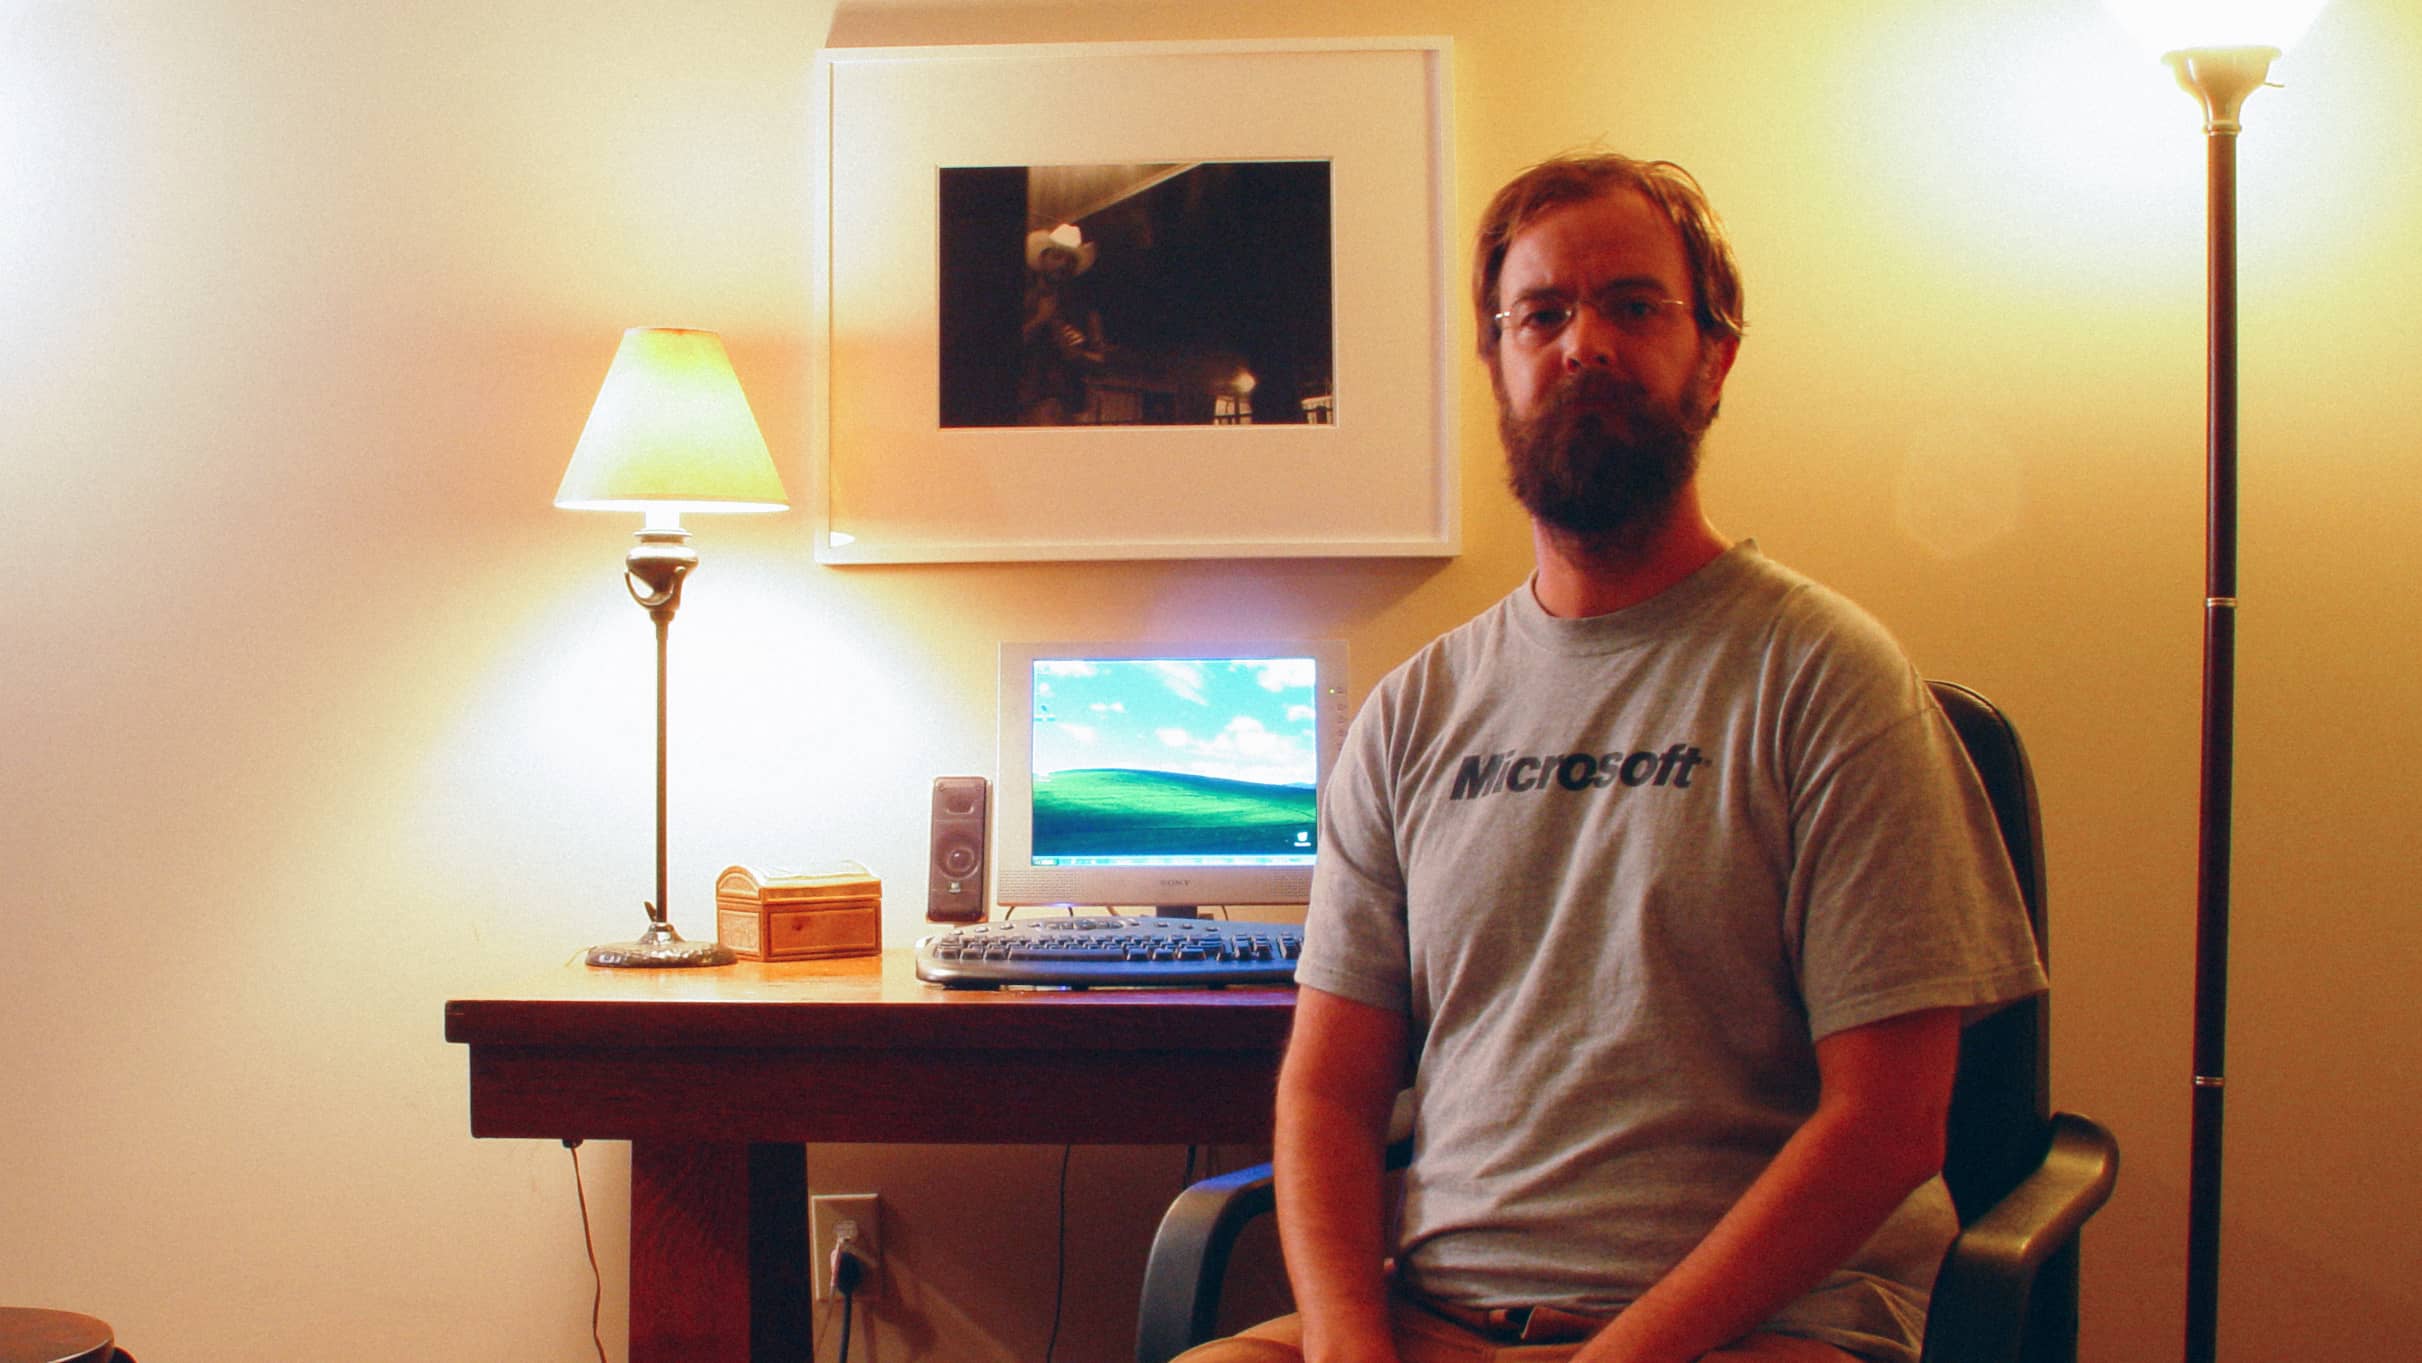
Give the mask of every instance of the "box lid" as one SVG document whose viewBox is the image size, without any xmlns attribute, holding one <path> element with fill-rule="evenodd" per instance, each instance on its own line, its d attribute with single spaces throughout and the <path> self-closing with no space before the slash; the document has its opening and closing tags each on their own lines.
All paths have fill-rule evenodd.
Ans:
<svg viewBox="0 0 2422 1363">
<path fill-rule="evenodd" d="M 847 859 L 803 867 L 733 865 L 717 876 L 717 896 L 753 899 L 767 904 L 879 898 L 881 883 L 862 863 Z"/>
</svg>

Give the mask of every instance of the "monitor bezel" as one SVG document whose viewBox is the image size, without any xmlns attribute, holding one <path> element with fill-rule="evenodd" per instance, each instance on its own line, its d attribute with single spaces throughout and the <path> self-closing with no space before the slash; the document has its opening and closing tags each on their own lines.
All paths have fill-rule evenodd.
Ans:
<svg viewBox="0 0 2422 1363">
<path fill-rule="evenodd" d="M 1040 906 L 1181 910 L 1214 905 L 1301 905 L 1309 900 L 1310 866 L 1074 867 L 1032 865 L 1032 688 L 1034 663 L 1054 659 L 1145 660 L 1214 660 L 1306 657 L 1314 662 L 1316 785 L 1324 791 L 1342 744 L 1348 719 L 1346 680 L 1347 648 L 1343 641 L 1284 638 L 1239 640 L 1065 641 L 1002 643 L 998 661 L 998 759 L 993 806 L 994 903 L 1005 908 Z"/>
</svg>

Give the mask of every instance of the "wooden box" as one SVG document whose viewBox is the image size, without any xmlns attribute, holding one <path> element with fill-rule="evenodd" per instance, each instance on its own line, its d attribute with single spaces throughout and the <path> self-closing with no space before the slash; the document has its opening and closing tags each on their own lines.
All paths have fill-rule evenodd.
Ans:
<svg viewBox="0 0 2422 1363">
<path fill-rule="evenodd" d="M 881 951 L 881 882 L 856 862 L 846 862 L 804 871 L 731 866 L 716 878 L 717 939 L 741 958 L 772 961 L 874 955 Z"/>
</svg>

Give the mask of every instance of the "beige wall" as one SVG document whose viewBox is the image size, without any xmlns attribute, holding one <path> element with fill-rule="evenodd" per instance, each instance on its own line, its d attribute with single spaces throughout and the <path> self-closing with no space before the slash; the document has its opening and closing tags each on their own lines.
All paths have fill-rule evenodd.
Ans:
<svg viewBox="0 0 2422 1363">
<path fill-rule="evenodd" d="M 828 6 L 487 0 L 398 6 L 0 0 L 0 437 L 11 582 L 0 637 L 0 1299 L 103 1313 L 146 1359 L 585 1357 L 589 1292 L 566 1156 L 557 1145 L 468 1139 L 460 1051 L 441 1042 L 440 1003 L 628 931 L 647 886 L 648 632 L 615 583 L 625 525 L 547 505 L 620 328 L 664 321 L 722 328 L 794 491 L 806 487 L 808 70 Z M 2112 1123 L 2127 1149 L 2122 1191 L 2090 1235 L 2087 1356 L 2116 1363 L 2173 1352 L 2181 1311 L 2200 524 L 2201 156 L 2193 109 L 2088 0 L 1861 0 L 1724 7 L 1256 0 L 1225 5 L 845 6 L 839 44 L 1406 32 L 1455 38 L 1457 235 L 1492 185 L 1535 156 L 1596 138 L 1692 165 L 1728 215 L 1747 263 L 1752 329 L 1711 448 L 1718 524 L 1863 599 L 1933 672 L 1978 684 L 2018 716 L 2039 763 L 2055 897 L 2059 1102 Z M 2338 0 L 2250 107 L 2244 148 L 2245 586 L 2225 1358 L 2402 1356 L 2422 1328 L 2411 1246 L 2422 936 L 2415 919 L 2417 538 L 2422 194 L 2394 81 L 2422 54 L 2422 16 L 2393 0 Z M 713 869 L 744 857 L 860 856 L 890 879 L 892 941 L 916 932 L 926 779 L 990 764 L 990 650 L 1005 637 L 1253 628 L 1349 637 L 1359 684 L 1520 578 L 1527 549 L 1497 487 L 1484 384 L 1465 373 L 1466 554 L 1453 562 L 819 569 L 799 515 L 702 523 L 704 565 L 676 639 L 675 908 L 695 926 Z M 864 1358 L 1035 1359 L 1047 1331 L 1057 1150 L 815 1148 L 819 1189 L 883 1192 L 894 1285 Z M 1077 1150 L 1061 1360 L 1120 1357 L 1150 1211 L 1179 1180 L 1180 1151 Z M 586 1152 L 618 1342 L 622 1150 Z"/>
</svg>

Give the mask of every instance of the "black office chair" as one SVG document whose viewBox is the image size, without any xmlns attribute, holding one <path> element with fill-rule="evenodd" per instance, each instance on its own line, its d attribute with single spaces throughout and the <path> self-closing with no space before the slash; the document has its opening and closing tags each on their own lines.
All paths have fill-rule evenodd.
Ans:
<svg viewBox="0 0 2422 1363">
<path fill-rule="evenodd" d="M 1995 1012 L 1965 1028 L 1953 1099 L 1945 1173 L 1963 1228 L 1946 1255 L 1935 1285 L 1921 1363 L 2073 1363 L 2076 1353 L 2079 1230 L 2108 1198 L 2117 1174 L 2117 1145 L 2105 1128 L 2082 1116 L 2048 1110 L 2048 997 L 2040 996 Z M 1240 1231 L 1275 1206 L 1267 1163 L 1203 1181 L 1185 1190 L 1164 1217 L 1148 1258 L 1139 1323 L 1137 1363 L 1162 1363 L 1214 1334 L 1226 1265 Z M 1992 704 L 1968 688 L 1937 680 L 1929 687 L 1959 734 L 1992 803 L 2040 948 L 2048 954 L 2040 830 L 2031 770 L 2015 730 Z M 1410 1155 L 1410 1141 L 1398 1130 L 1389 1150 L 1389 1167 L 1401 1167 Z"/>
</svg>

